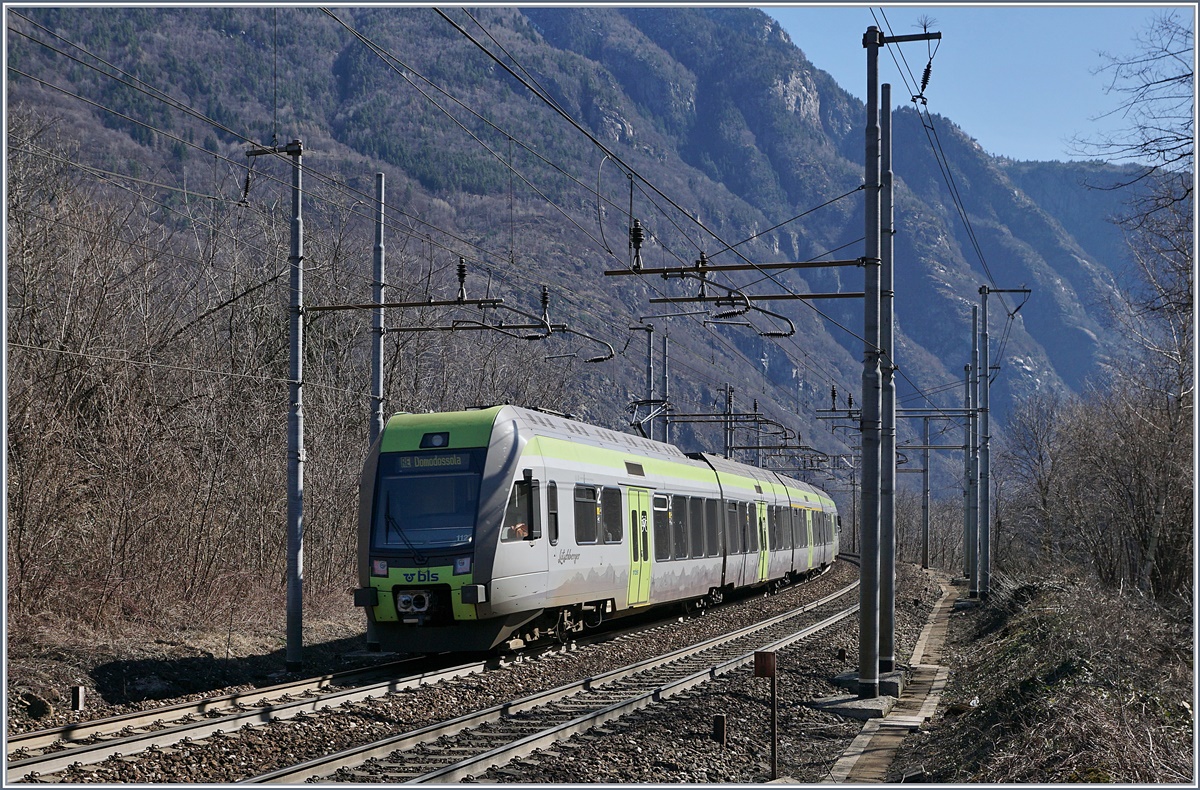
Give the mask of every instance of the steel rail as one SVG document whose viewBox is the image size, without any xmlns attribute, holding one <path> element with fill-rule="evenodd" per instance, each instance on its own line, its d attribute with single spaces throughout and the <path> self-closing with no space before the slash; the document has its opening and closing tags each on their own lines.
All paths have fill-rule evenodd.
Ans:
<svg viewBox="0 0 1200 790">
<path fill-rule="evenodd" d="M 857 580 L 844 588 L 813 602 L 747 627 L 617 669 L 560 686 L 556 688 L 391 737 L 246 779 L 240 783 L 301 783 L 315 776 L 325 779 L 340 769 L 354 769 L 373 759 L 431 744 L 440 739 L 504 720 L 509 728 L 521 728 L 521 722 L 512 719 L 518 714 L 536 710 L 561 701 L 577 704 L 567 698 L 591 692 L 604 692 L 621 681 L 680 662 L 781 624 L 854 592 L 859 585 Z M 597 703 L 577 702 L 591 711 L 583 716 L 571 715 L 568 721 L 550 727 L 538 726 L 536 732 L 462 760 L 478 768 L 478 761 L 490 759 L 493 754 L 508 754 L 504 762 L 529 752 L 597 725 L 596 716 L 614 718 L 658 699 L 717 676 L 714 667 L 728 667 L 720 672 L 728 671 L 753 658 L 751 651 L 666 683 L 654 682 L 652 689 L 633 692 L 617 691 L 617 700 Z M 471 771 L 465 768 L 456 773 L 459 763 L 447 766 L 434 766 L 415 781 L 455 781 Z M 784 639 L 799 639 L 857 611 L 857 603 L 832 618 Z"/>
<path fill-rule="evenodd" d="M 326 674 L 283 683 L 248 691 L 168 705 L 148 710 L 133 711 L 104 718 L 11 735 L 7 739 L 9 757 L 17 750 L 40 750 L 59 744 L 69 745 L 116 733 L 129 728 L 135 729 L 163 721 L 184 718 L 188 716 L 205 716 L 224 709 L 250 706 L 287 695 L 300 694 L 374 675 L 393 671 L 412 661 L 407 659 L 364 668 Z"/>
<path fill-rule="evenodd" d="M 189 740 L 198 740 L 218 732 L 284 720 L 313 711 L 413 687 L 480 673 L 549 652 L 570 649 L 561 645 L 539 645 L 508 660 L 497 657 L 424 672 L 339 691 L 328 690 L 334 685 L 393 671 L 406 664 L 429 661 L 429 657 L 412 658 L 381 665 L 302 679 L 261 689 L 187 702 L 49 729 L 14 735 L 8 739 L 5 780 L 11 784 L 50 775 L 76 765 L 92 765 L 114 756 L 127 756 Z M 662 623 L 598 633 L 572 640 L 574 647 L 621 638 L 625 634 L 664 627 Z M 264 705 L 272 699 L 323 691 L 322 695 L 273 705 Z"/>
<path fill-rule="evenodd" d="M 559 741 L 601 725 L 705 683 L 754 661 L 754 650 L 738 656 L 622 701 L 477 756 L 428 773 L 407 782 L 412 783 L 441 782 L 458 782 L 466 778 L 551 746 Z M 762 646 L 762 650 L 778 649 L 814 634 L 858 612 L 858 604 L 854 605 L 796 633 Z"/>
<path fill-rule="evenodd" d="M 124 715 L 91 723 L 103 727 L 106 733 L 120 733 L 117 738 L 89 743 L 76 743 L 70 748 L 15 760 L 9 758 L 6 767 L 6 782 L 15 783 L 64 770 L 76 764 L 95 764 L 115 755 L 122 756 L 177 743 L 186 739 L 198 740 L 220 731 L 231 731 L 245 725 L 262 725 L 348 702 L 352 702 L 446 679 L 484 672 L 491 662 L 481 661 L 378 682 L 350 689 L 329 692 L 316 696 L 243 710 L 220 711 L 213 703 L 236 699 L 245 707 L 249 698 L 269 699 L 271 694 L 280 695 L 279 689 L 292 689 L 292 693 L 309 693 L 329 687 L 318 683 L 321 679 L 310 679 L 245 694 L 238 694 L 197 703 L 186 703 L 144 713 Z M 188 711 L 180 716 L 224 714 L 216 717 L 184 722 L 148 731 L 124 734 L 138 716 L 152 726 L 163 720 L 162 711 Z M 104 736 L 96 731 L 89 740 Z M 203 706 L 203 712 L 196 714 L 196 706 Z M 341 673 L 323 678 L 340 677 Z M 33 736 L 54 731 L 28 734 Z"/>
</svg>

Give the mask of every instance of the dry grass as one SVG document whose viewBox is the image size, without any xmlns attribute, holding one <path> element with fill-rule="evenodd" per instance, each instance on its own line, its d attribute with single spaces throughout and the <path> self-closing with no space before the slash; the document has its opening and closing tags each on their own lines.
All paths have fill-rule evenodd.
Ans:
<svg viewBox="0 0 1200 790">
<path fill-rule="evenodd" d="M 1192 649 L 1191 612 L 1170 613 L 1138 597 L 1115 595 L 1081 580 L 1063 578 L 1028 584 L 1003 583 L 985 606 L 956 615 L 947 657 L 953 671 L 941 712 L 928 732 L 908 740 L 892 766 L 895 779 L 920 764 L 929 780 L 943 782 L 1044 782 L 1194 783 Z"/>
<path fill-rule="evenodd" d="M 285 611 L 281 595 L 275 606 L 263 606 L 258 614 L 226 623 L 189 625 L 110 621 L 101 626 L 30 617 L 8 620 L 5 703 L 9 733 L 60 725 L 158 705 L 167 700 L 204 695 L 224 688 L 234 689 L 268 685 L 279 680 L 285 665 Z M 351 667 L 344 654 L 365 648 L 363 611 L 354 608 L 347 594 L 307 602 L 304 623 L 304 671 L 313 674 Z M 70 710 L 71 686 L 84 686 L 87 705 L 82 713 Z"/>
</svg>

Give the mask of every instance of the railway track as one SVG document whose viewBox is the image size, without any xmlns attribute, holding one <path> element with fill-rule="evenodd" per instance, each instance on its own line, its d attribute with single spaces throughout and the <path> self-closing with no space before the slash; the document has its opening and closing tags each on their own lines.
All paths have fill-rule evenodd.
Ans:
<svg viewBox="0 0 1200 790">
<path fill-rule="evenodd" d="M 660 623 L 601 632 L 576 640 L 570 646 L 542 645 L 516 654 L 447 665 L 444 657 L 415 657 L 354 670 L 306 678 L 251 691 L 203 699 L 54 728 L 11 735 L 7 740 L 6 782 L 13 783 L 44 778 L 72 767 L 92 765 L 114 757 L 125 757 L 250 726 L 282 721 L 323 709 L 501 668 L 512 661 L 525 661 L 539 655 L 574 649 L 581 645 L 621 639 L 666 626 Z"/>
<path fill-rule="evenodd" d="M 255 690 L 33 732 L 12 735 L 8 740 L 5 782 L 62 781 L 102 763 L 137 761 L 156 752 L 167 753 L 174 746 L 230 735 L 239 730 L 278 722 L 340 707 L 351 707 L 371 698 L 386 698 L 394 693 L 487 672 L 514 662 L 528 661 L 538 654 L 566 653 L 589 644 L 601 642 L 627 643 L 675 625 L 675 617 L 655 623 L 593 634 L 566 646 L 545 647 L 506 657 L 446 665 L 447 657 L 413 658 L 367 668 L 314 677 Z M 517 710 L 504 705 L 505 713 Z"/>
<path fill-rule="evenodd" d="M 644 661 L 392 737 L 248 779 L 244 783 L 293 783 L 309 781 L 453 782 L 483 773 L 490 767 L 503 764 L 697 686 L 752 661 L 755 650 L 776 650 L 812 635 L 858 611 L 857 602 L 845 603 L 857 588 L 857 582 L 822 599 L 755 625 Z M 837 610 L 818 618 L 814 613 L 832 608 Z"/>
<path fill-rule="evenodd" d="M 289 682 L 255 690 L 120 715 L 110 718 L 10 736 L 7 741 L 6 782 L 15 783 L 61 771 L 73 765 L 90 765 L 109 758 L 167 746 L 189 739 L 197 740 L 218 732 L 287 719 L 318 709 L 486 670 L 488 662 L 475 662 L 449 668 L 414 672 L 415 668 L 428 663 L 427 659 L 417 658 Z M 382 675 L 389 679 L 370 682 Z"/>
</svg>

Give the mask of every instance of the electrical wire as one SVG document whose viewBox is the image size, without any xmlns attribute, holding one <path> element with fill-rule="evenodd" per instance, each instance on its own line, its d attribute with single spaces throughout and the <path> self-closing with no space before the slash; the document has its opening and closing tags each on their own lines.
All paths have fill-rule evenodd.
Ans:
<svg viewBox="0 0 1200 790">
<path fill-rule="evenodd" d="M 124 118 L 134 123 L 139 123 L 144 126 L 159 134 L 162 134 L 169 139 L 173 139 L 186 145 L 187 141 L 181 139 L 154 127 L 152 125 L 137 121 L 137 120 L 130 117 L 121 113 L 116 113 L 110 109 L 106 108 L 101 105 L 97 103 L 74 94 L 71 94 L 70 92 L 56 86 L 51 85 L 45 81 L 35 78 L 30 75 L 23 74 L 17 70 L 13 69 L 15 71 L 19 74 L 21 74 L 42 84 L 56 89 L 64 92 L 68 94 L 68 95 L 72 95 L 76 98 L 85 102 L 85 103 L 89 103 L 101 108 L 109 112 L 113 112 L 119 116 Z M 236 137 L 242 137 L 231 130 L 228 129 L 207 118 L 201 114 L 195 112 L 181 103 L 177 102 L 169 97 L 163 98 L 167 94 L 156 95 L 156 93 L 162 93 L 160 92 L 153 93 L 143 89 L 135 85 L 130 85 L 130 87 L 140 90 L 148 95 L 152 96 L 157 99 L 165 102 L 176 109 L 179 109 L 189 113 L 194 117 L 202 120 L 207 123 L 209 123 Z M 709 330 L 711 334 L 715 337 L 724 345 L 728 348 L 728 346 L 720 336 L 712 332 L 712 330 Z M 406 227 L 402 229 L 408 232 L 408 236 L 417 235 L 414 229 Z M 332 184 L 333 182 L 336 186 L 344 188 L 346 185 L 343 184 L 334 179 L 329 179 Z M 77 62 L 81 62 L 76 58 L 61 52 L 61 50 L 54 50 Z M 466 240 L 455 237 L 451 234 L 447 234 L 454 238 L 458 241 L 463 242 L 470 244 L 470 242 L 466 242 Z M 431 245 L 438 244 L 431 238 L 429 238 L 428 241 Z M 433 228 L 439 232 L 445 232 L 441 229 L 437 228 L 431 225 L 429 226 Z M 446 251 L 453 251 L 449 249 L 449 248 L 439 244 L 438 246 L 443 248 L 448 250 Z M 668 201 L 678 209 L 682 211 L 679 207 L 668 199 Z M 687 234 L 683 234 L 684 238 L 687 238 L 690 242 L 690 236 Z M 280 183 L 284 183 L 280 179 L 272 178 L 274 180 Z M 219 157 L 219 154 L 218 157 L 226 160 L 232 163 L 232 161 L 225 157 Z M 170 187 L 166 187 L 166 185 L 156 185 L 161 187 L 170 189 Z M 100 62 L 104 62 L 112 68 L 116 68 L 111 66 L 111 64 L 107 64 L 104 60 Z M 403 215 L 408 216 L 406 212 L 401 212 Z M 213 152 L 206 151 L 206 153 L 212 154 Z M 742 356 L 739 351 L 736 355 Z M 200 147 L 192 145 L 195 149 Z M 416 218 L 412 218 L 422 222 L 424 222 Z M 529 182 L 522 177 L 527 183 Z M 736 351 L 736 349 L 732 349 L 730 350 Z M 126 82 L 127 86 L 130 83 Z M 181 190 L 186 193 L 186 190 Z M 56 48 L 51 47 L 52 50 Z M 118 80 L 123 82 L 125 80 Z M 194 218 L 189 218 L 192 219 L 194 222 Z M 584 230 L 580 227 L 581 231 Z M 83 65 L 89 65 L 88 63 Z M 113 75 L 107 75 L 111 77 Z M 247 139 L 246 137 L 241 139 Z M 782 225 L 787 223 L 781 223 Z M 584 231 L 584 232 L 586 236 L 586 231 Z M 740 244 L 745 242 L 739 242 Z M 807 356 L 806 352 L 804 356 Z M 661 191 L 659 194 L 662 195 Z M 353 211 L 350 213 L 354 213 Z M 21 17 L 24 18 L 26 17 Z M 35 24 L 37 23 L 32 23 Z M 24 35 L 26 34 L 21 34 Z M 490 38 L 490 33 L 489 36 Z M 493 39 L 494 41 L 494 36 Z M 61 39 L 64 40 L 66 39 Z M 100 72 L 103 73 L 105 72 Z M 780 226 L 775 226 L 778 227 Z"/>
</svg>

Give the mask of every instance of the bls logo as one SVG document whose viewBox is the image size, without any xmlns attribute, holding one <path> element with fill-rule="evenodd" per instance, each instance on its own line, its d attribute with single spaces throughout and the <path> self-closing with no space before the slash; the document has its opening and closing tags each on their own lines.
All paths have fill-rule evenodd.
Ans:
<svg viewBox="0 0 1200 790">
<path fill-rule="evenodd" d="M 415 573 L 404 573 L 403 575 L 406 582 L 411 583 L 415 581 L 420 583 L 431 582 L 435 582 L 439 580 L 439 573 L 426 570 L 420 570 Z"/>
</svg>

